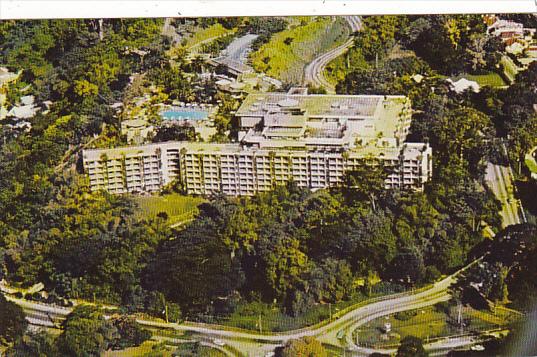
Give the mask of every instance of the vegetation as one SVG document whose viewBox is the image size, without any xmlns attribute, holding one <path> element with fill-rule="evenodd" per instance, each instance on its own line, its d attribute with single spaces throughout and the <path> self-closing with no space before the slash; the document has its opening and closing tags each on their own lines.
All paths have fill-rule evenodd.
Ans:
<svg viewBox="0 0 537 357">
<path fill-rule="evenodd" d="M 411 336 L 406 336 L 401 342 L 401 344 L 398 349 L 396 355 L 398 357 L 427 357 L 428 355 L 423 346 L 423 341 L 417 337 Z"/>
<path fill-rule="evenodd" d="M 6 300 L 3 294 L 0 294 L 0 321 L 3 321 L 0 325 L 0 346 L 12 343 L 22 337 L 27 327 L 27 323 L 25 319 L 25 315 L 21 307 L 12 302 Z"/>
<path fill-rule="evenodd" d="M 108 349 L 110 341 L 114 339 L 116 331 L 113 330 L 112 324 L 106 321 L 101 311 L 94 307 L 88 306 L 78 306 L 73 311 L 62 324 L 63 331 L 57 340 L 58 352 L 65 356 L 97 356 Z"/>
<path fill-rule="evenodd" d="M 361 345 L 373 348 L 381 348 L 388 349 L 398 345 L 406 336 L 413 336 L 428 342 L 438 341 L 446 337 L 461 334 L 461 324 L 458 320 L 459 316 L 459 307 L 456 301 L 451 301 L 435 305 L 434 307 L 426 307 L 415 310 L 411 310 L 376 319 L 367 326 L 363 326 L 356 333 Z M 464 333 L 486 331 L 497 328 L 501 326 L 508 327 L 519 319 L 519 315 L 509 310 L 498 307 L 495 311 L 476 310 L 468 306 L 461 306 L 460 310 Z M 392 325 L 390 332 L 385 333 L 383 325 L 388 322 Z"/>
<path fill-rule="evenodd" d="M 252 66 L 258 71 L 263 72 L 271 76 L 282 80 L 287 83 L 300 83 L 302 79 L 304 66 L 319 54 L 324 52 L 333 47 L 337 46 L 338 42 L 343 41 L 348 35 L 348 26 L 342 17 L 334 21 L 328 17 L 303 18 L 299 25 L 290 28 L 272 35 L 270 41 L 260 47 L 258 51 L 251 53 Z"/>
<path fill-rule="evenodd" d="M 134 201 L 138 204 L 139 210 L 137 214 L 140 219 L 147 218 L 152 219 L 156 219 L 159 217 L 165 218 L 170 225 L 186 221 L 193 218 L 197 212 L 197 206 L 205 201 L 202 198 L 186 196 L 176 193 L 157 196 L 140 196 L 134 197 Z"/>
<path fill-rule="evenodd" d="M 316 340 L 312 337 L 305 337 L 301 339 L 292 340 L 288 341 L 279 355 L 282 357 L 306 357 L 310 356 L 323 357 L 328 356 L 324 348 L 321 343 Z"/>
<path fill-rule="evenodd" d="M 207 42 L 208 41 L 225 35 L 230 33 L 232 30 L 225 28 L 222 24 L 217 22 L 205 28 L 202 28 L 194 33 L 192 37 L 188 38 L 186 42 L 184 47 L 188 50 L 190 50 L 195 47 Z"/>
<path fill-rule="evenodd" d="M 475 248 L 474 255 L 485 255 L 484 262 L 467 272 L 460 281 L 459 287 L 463 292 L 463 298 L 467 298 L 469 303 L 480 304 L 476 294 L 471 294 L 475 288 L 470 287 L 474 281 L 482 284 L 478 290 L 480 296 L 493 303 L 510 301 L 513 307 L 531 312 L 537 299 L 535 280 L 537 272 L 531 258 L 537 248 L 537 226 L 529 224 L 522 224 L 508 227 L 498 234 L 493 241 L 485 241 Z M 490 307 L 486 304 L 485 309 Z"/>
<path fill-rule="evenodd" d="M 196 77 L 204 65 L 200 59 L 186 60 L 186 53 L 177 50 L 172 61 L 165 55 L 171 44 L 160 36 L 162 20 L 87 20 L 5 21 L 0 24 L 0 58 L 11 70 L 23 69 L 21 80 L 7 91 L 8 105 L 18 104 L 24 88 L 40 102 L 52 100 L 52 108 L 31 118 L 32 129 L 27 133 L 0 126 L 0 277 L 23 288 L 41 281 L 53 296 L 108 302 L 120 305 L 122 313 L 143 312 L 168 321 L 222 319 L 228 318 L 230 324 L 252 327 L 252 316 L 294 318 L 308 324 L 330 315 L 332 306 L 345 306 L 387 286 L 394 292 L 434 281 L 439 275 L 450 273 L 481 253 L 487 253 L 484 263 L 461 279 L 463 293 L 471 282 L 483 282 L 483 288 L 469 297 L 483 303 L 511 301 L 514 307 L 528 310 L 535 296 L 535 226 L 515 226 L 497 234 L 496 241 L 484 241 L 480 230 L 487 226 L 500 230 L 499 205 L 482 181 L 486 161 L 511 160 L 521 181 L 526 179 L 521 163 L 528 150 L 536 145 L 537 117 L 532 104 L 537 103 L 537 63 L 517 75 L 516 82 L 507 89 L 484 87 L 480 93 L 451 93 L 443 78 L 467 74 L 499 85 L 495 72 L 501 44 L 482 36 L 484 26 L 477 16 L 420 16 L 404 17 L 366 18 L 365 29 L 356 35 L 356 45 L 330 68 L 340 94 L 407 94 L 412 102 L 414 113 L 409 141 L 428 141 L 434 150 L 433 177 L 422 192 L 384 191 L 382 187 L 387 172 L 380 164 L 348 173 L 339 187 L 311 192 L 292 183 L 249 198 L 214 197 L 192 198 L 173 193 L 148 197 L 113 196 L 103 192 L 91 192 L 77 162 L 63 166 L 66 152 L 75 157 L 86 144 L 113 146 L 119 143 L 119 120 L 110 105 L 117 102 L 129 102 L 136 93 L 128 77 L 139 72 L 143 88 L 155 87 L 151 105 L 170 100 L 221 103 L 215 121 L 217 133 L 211 140 L 226 143 L 238 128 L 232 116 L 239 101 L 215 91 L 213 80 Z M 20 338 L 26 326 L 22 311 L 0 297 L 0 320 L 11 322 L 0 327 L 1 343 L 14 343 L 13 355 L 36 354 L 92 356 L 111 348 L 121 348 L 141 343 L 149 336 L 131 319 L 120 317 L 105 320 L 102 311 L 88 306 L 77 307 L 64 323 L 62 334 L 55 340 L 41 333 Z M 249 19 L 243 31 L 260 34 L 252 59 L 254 67 L 291 83 L 301 79 L 304 64 L 348 35 L 343 19 L 317 18 Z M 185 44 L 192 49 L 207 39 L 234 31 L 242 19 L 198 20 L 206 27 Z M 311 349 L 322 355 L 322 346 L 313 340 L 291 341 L 287 347 L 293 356 Z M 193 139 L 189 130 L 158 130 L 155 141 L 181 137 Z M 409 338 L 400 347 L 399 355 L 421 355 L 420 341 Z M 395 47 L 408 51 L 409 56 L 393 56 Z M 193 219 L 176 231 L 168 225 Z M 155 108 L 148 111 L 151 123 L 159 119 Z M 498 135 L 508 144 L 506 159 Z M 282 328 L 270 323 L 260 329 Z M 232 37 L 222 37 L 217 49 Z"/>
<path fill-rule="evenodd" d="M 64 356 L 98 356 L 108 349 L 120 349 L 139 345 L 150 338 L 150 333 L 142 329 L 137 324 L 134 319 L 126 317 L 113 317 L 109 320 L 105 319 L 103 313 L 98 308 L 87 305 L 79 305 L 67 317 L 62 326 L 63 331 L 55 342 L 58 354 Z"/>
<path fill-rule="evenodd" d="M 498 73 L 490 71 L 492 72 L 488 72 L 481 74 L 469 74 L 463 73 L 452 79 L 455 81 L 459 80 L 461 78 L 465 78 L 471 81 L 476 81 L 480 86 L 501 87 L 505 86 L 506 84 L 502 77 Z"/>
<path fill-rule="evenodd" d="M 276 33 L 280 32 L 286 29 L 288 25 L 286 18 L 282 17 L 251 17 L 246 19 L 244 26 L 239 30 L 238 35 L 242 35 L 248 33 L 252 33 L 258 35 L 250 47 L 255 51 L 256 51 L 264 44 L 270 41 L 271 37 Z"/>
</svg>

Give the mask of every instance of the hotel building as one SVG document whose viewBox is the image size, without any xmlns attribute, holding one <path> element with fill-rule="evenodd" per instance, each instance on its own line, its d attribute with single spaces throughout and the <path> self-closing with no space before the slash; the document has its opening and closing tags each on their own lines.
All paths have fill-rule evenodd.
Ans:
<svg viewBox="0 0 537 357">
<path fill-rule="evenodd" d="M 274 186 L 292 180 L 302 187 L 307 187 L 313 190 L 336 185 L 341 182 L 345 172 L 361 165 L 377 165 L 380 161 L 391 170 L 385 184 L 385 188 L 412 189 L 420 190 L 432 174 L 430 145 L 423 143 L 409 143 L 405 141 L 411 121 L 411 108 L 409 100 L 405 96 L 351 95 L 311 95 L 303 88 L 293 88 L 287 93 L 268 93 L 250 94 L 244 101 L 236 114 L 240 124 L 239 142 L 234 144 L 197 143 L 189 142 L 169 142 L 109 149 L 83 150 L 84 169 L 89 176 L 91 190 L 106 190 L 112 193 L 141 192 L 156 191 L 176 179 L 188 194 L 206 194 L 221 192 L 230 195 L 252 195 L 257 192 L 270 190 Z"/>
</svg>

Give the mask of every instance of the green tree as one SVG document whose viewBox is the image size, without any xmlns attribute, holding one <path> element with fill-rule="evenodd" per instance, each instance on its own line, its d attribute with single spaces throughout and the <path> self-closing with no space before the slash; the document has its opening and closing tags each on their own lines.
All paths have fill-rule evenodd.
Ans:
<svg viewBox="0 0 537 357">
<path fill-rule="evenodd" d="M 383 166 L 382 162 L 375 162 L 371 164 L 360 165 L 352 170 L 345 173 L 342 185 L 342 189 L 344 196 L 350 203 L 368 200 L 370 203 L 374 212 L 376 209 L 376 203 L 380 196 L 384 191 L 384 182 L 388 175 L 388 169 Z"/>
<path fill-rule="evenodd" d="M 282 351 L 281 356 L 284 357 L 322 357 L 327 356 L 327 352 L 319 341 L 312 337 L 305 337 L 300 339 L 290 340 L 288 341 Z"/>
<path fill-rule="evenodd" d="M 98 356 L 109 348 L 110 344 L 118 337 L 117 329 L 109 321 L 105 320 L 103 312 L 97 307 L 86 305 L 79 305 L 70 313 L 62 324 L 62 332 L 57 340 L 58 351 L 65 356 Z"/>
<path fill-rule="evenodd" d="M 147 340 L 151 337 L 151 333 L 140 326 L 133 317 L 124 316 L 120 316 L 112 319 L 112 324 L 117 330 L 119 337 L 111 344 L 110 348 L 115 349 L 123 349 L 134 346 L 138 346 Z"/>
<path fill-rule="evenodd" d="M 399 347 L 396 354 L 397 357 L 427 357 L 428 355 L 423 346 L 423 341 L 419 338 L 410 335 L 403 338 Z"/>
<path fill-rule="evenodd" d="M 364 18 L 363 22 L 363 30 L 358 32 L 355 37 L 355 46 L 361 50 L 367 60 L 373 60 L 376 58 L 382 58 L 395 44 L 395 34 L 400 22 L 400 18 L 395 16 L 372 16 Z"/>
<path fill-rule="evenodd" d="M 195 221 L 183 230 L 177 233 L 174 239 L 164 242 L 153 257 L 144 274 L 146 276 L 144 285 L 150 290 L 156 290 L 162 292 L 170 301 L 178 303 L 185 312 L 204 311 L 208 305 L 217 298 L 225 298 L 240 287 L 244 278 L 240 264 L 240 260 L 232 257 L 232 249 L 227 246 L 218 233 L 216 224 L 209 217 L 204 217 Z"/>
<path fill-rule="evenodd" d="M 11 357 L 43 356 L 52 357 L 60 355 L 55 347 L 54 336 L 45 331 L 42 330 L 38 332 L 33 332 L 29 331 L 10 348 L 6 352 L 6 356 Z"/>
<path fill-rule="evenodd" d="M 25 319 L 25 315 L 21 307 L 10 301 L 6 300 L 5 296 L 0 292 L 0 321 L 3 321 L 0 325 L 0 344 L 12 343 L 22 337 L 27 327 L 27 322 Z"/>
</svg>

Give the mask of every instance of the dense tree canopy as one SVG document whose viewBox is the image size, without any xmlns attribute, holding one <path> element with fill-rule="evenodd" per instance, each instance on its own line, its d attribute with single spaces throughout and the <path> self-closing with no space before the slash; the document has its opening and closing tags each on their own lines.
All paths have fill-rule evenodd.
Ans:
<svg viewBox="0 0 537 357">
<path fill-rule="evenodd" d="M 62 332 L 57 341 L 58 351 L 65 356 L 98 356 L 103 352 L 108 349 L 111 341 L 116 337 L 117 331 L 110 322 L 106 321 L 103 314 L 98 308 L 87 305 L 83 305 L 75 308 L 73 311 L 62 324 Z"/>
<path fill-rule="evenodd" d="M 396 354 L 397 357 L 427 357 L 428 355 L 423 346 L 423 341 L 415 336 L 407 336 L 402 339 L 399 347 Z"/>
<path fill-rule="evenodd" d="M 282 357 L 310 357 L 312 356 L 321 357 L 328 356 L 326 351 L 320 342 L 316 340 L 312 337 L 305 337 L 301 339 L 292 340 L 288 341 L 284 347 L 280 355 Z"/>
<path fill-rule="evenodd" d="M 0 325 L 0 344 L 11 343 L 22 337 L 27 327 L 27 323 L 25 319 L 25 315 L 21 307 L 10 301 L 6 300 L 3 294 L 0 294 L 0 321 L 3 321 Z"/>
</svg>

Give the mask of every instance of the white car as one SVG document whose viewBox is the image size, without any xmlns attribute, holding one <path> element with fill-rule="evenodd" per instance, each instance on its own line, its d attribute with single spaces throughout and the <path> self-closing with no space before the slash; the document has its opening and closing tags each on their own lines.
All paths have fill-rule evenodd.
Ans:
<svg viewBox="0 0 537 357">
<path fill-rule="evenodd" d="M 480 344 L 476 345 L 475 345 L 470 348 L 471 350 L 476 351 L 484 351 L 485 349 L 486 348 L 482 345 L 478 345 Z"/>
<path fill-rule="evenodd" d="M 225 342 L 221 341 L 223 340 L 218 339 L 214 339 L 212 342 L 216 345 L 221 347 L 225 346 Z"/>
</svg>

